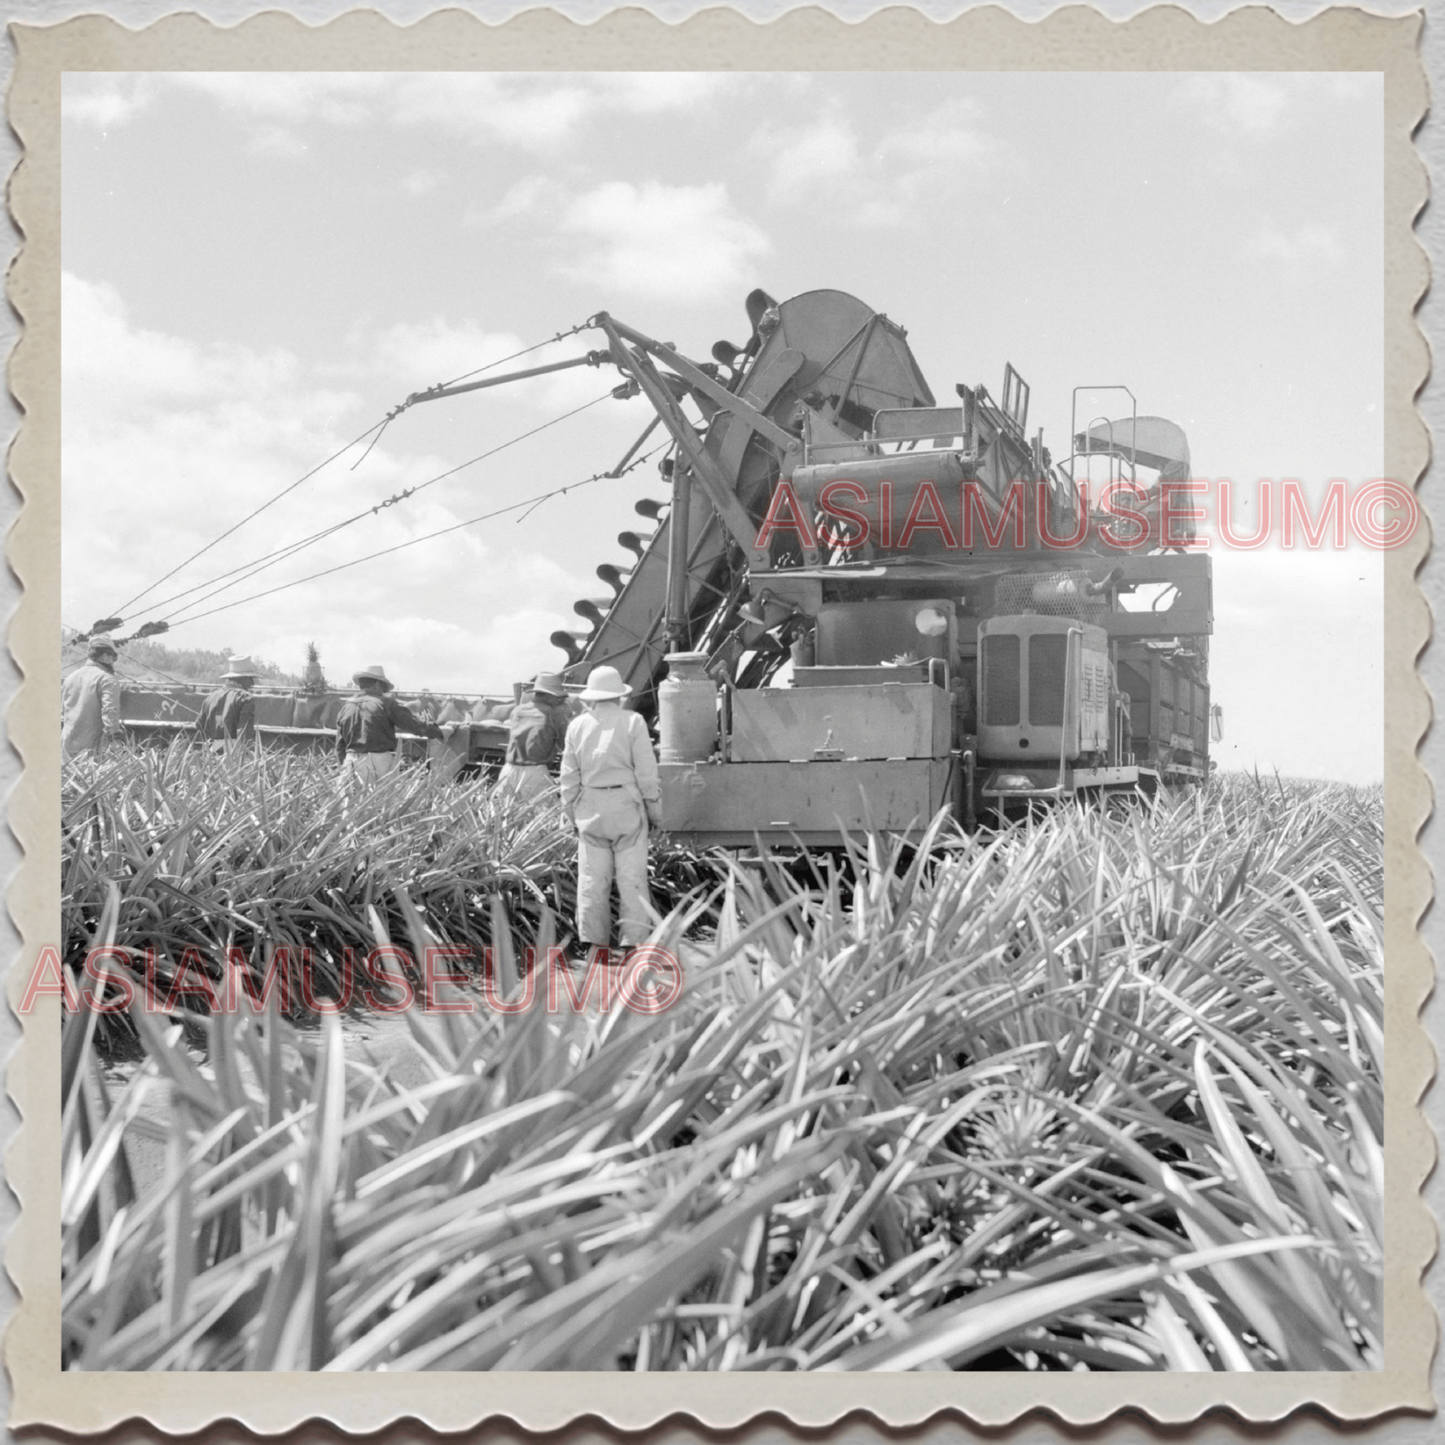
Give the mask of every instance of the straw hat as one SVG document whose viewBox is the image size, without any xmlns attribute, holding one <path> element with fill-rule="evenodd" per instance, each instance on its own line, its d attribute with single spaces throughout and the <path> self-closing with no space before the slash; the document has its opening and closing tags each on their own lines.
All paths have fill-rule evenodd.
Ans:
<svg viewBox="0 0 1445 1445">
<path fill-rule="evenodd" d="M 88 656 L 93 659 L 102 656 L 118 657 L 118 650 L 114 642 L 109 636 L 102 634 L 91 638 L 88 647 Z"/>
<path fill-rule="evenodd" d="M 378 664 L 362 669 L 353 675 L 353 681 L 359 685 L 363 680 L 370 680 L 380 683 L 384 690 L 391 690 L 394 684 L 386 677 L 383 667 Z"/>
<path fill-rule="evenodd" d="M 595 701 L 619 699 L 633 692 L 631 686 L 624 683 L 617 668 L 609 666 L 595 668 L 589 675 L 586 688 L 580 695 L 583 701 Z"/>
<path fill-rule="evenodd" d="M 562 700 L 566 697 L 565 687 L 559 673 L 543 671 L 538 673 L 532 685 L 533 694 L 540 694 Z"/>
<path fill-rule="evenodd" d="M 257 674 L 256 666 L 252 658 L 248 655 L 236 655 L 228 658 L 227 671 L 222 674 L 223 680 L 234 678 L 255 678 Z"/>
</svg>

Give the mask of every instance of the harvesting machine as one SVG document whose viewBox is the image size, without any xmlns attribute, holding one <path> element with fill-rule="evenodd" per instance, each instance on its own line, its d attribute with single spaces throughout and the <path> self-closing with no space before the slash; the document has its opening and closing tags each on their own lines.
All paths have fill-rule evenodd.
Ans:
<svg viewBox="0 0 1445 1445">
<path fill-rule="evenodd" d="M 602 312 L 591 320 L 608 345 L 560 366 L 611 363 L 648 399 L 673 443 L 661 465 L 671 498 L 636 504 L 652 529 L 619 534 L 630 559 L 597 566 L 610 595 L 575 604 L 587 630 L 553 633 L 572 682 L 609 663 L 633 686 L 632 704 L 659 725 L 664 826 L 701 844 L 747 845 L 757 838 L 821 845 L 857 827 L 908 831 L 950 805 L 967 824 L 984 811 L 1006 814 L 1040 800 L 1203 779 L 1218 712 L 1209 707 L 1210 562 L 1190 547 L 1189 519 L 1166 485 L 1189 478 L 1188 442 L 1175 423 L 1138 414 L 1125 387 L 1077 387 L 1069 456 L 1057 463 L 1028 423 L 1029 388 L 1009 365 L 997 399 L 982 386 L 957 385 L 955 405 L 938 405 L 898 325 L 847 293 L 818 289 L 779 303 L 757 290 L 746 299 L 751 335 L 745 346 L 720 340 L 701 364 Z M 1109 391 L 1129 396 L 1129 415 L 1079 421 L 1081 399 Z M 416 394 L 414 402 L 474 389 L 477 383 Z M 1088 481 L 1106 505 L 1090 509 Z"/>
<path fill-rule="evenodd" d="M 615 665 L 633 689 L 631 703 L 659 727 L 664 826 L 700 844 L 748 845 L 758 838 L 823 845 L 858 827 L 908 832 L 950 805 L 964 823 L 1069 796 L 1203 779 L 1219 710 L 1209 707 L 1208 644 L 1212 620 L 1210 560 L 1190 547 L 1187 509 L 1170 506 L 1169 484 L 1189 478 L 1188 442 L 1175 423 L 1139 414 L 1126 387 L 1076 387 L 1068 456 L 1057 462 L 1028 422 L 1029 388 L 1010 364 L 996 398 L 981 385 L 957 385 L 955 404 L 938 405 L 898 325 L 845 292 L 818 289 L 779 303 L 759 290 L 747 297 L 748 342 L 719 341 L 701 363 L 601 312 L 590 320 L 606 346 L 565 361 L 412 394 L 408 406 L 573 366 L 615 365 L 623 375 L 617 395 L 645 394 L 656 416 L 614 473 L 629 464 L 659 425 L 672 442 L 659 466 L 671 496 L 636 504 L 645 525 L 617 537 L 629 556 L 596 567 L 607 594 L 575 603 L 586 630 L 553 633 L 574 684 L 601 663 Z M 500 755 L 501 725 L 488 701 L 453 713 L 467 723 L 450 764 L 486 764 Z M 265 718 L 278 743 L 325 745 L 332 719 L 309 713 Z M 1080 418 L 1081 398 L 1124 394 L 1129 414 Z M 135 713 L 136 698 L 124 707 L 132 728 L 186 726 Z"/>
</svg>

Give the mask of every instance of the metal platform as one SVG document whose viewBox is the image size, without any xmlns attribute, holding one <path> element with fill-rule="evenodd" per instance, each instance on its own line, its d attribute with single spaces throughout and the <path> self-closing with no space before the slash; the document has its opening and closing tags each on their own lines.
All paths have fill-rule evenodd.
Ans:
<svg viewBox="0 0 1445 1445">
<path fill-rule="evenodd" d="M 748 846 L 759 838 L 808 845 L 837 844 L 840 833 L 873 830 L 908 833 L 922 830 L 947 800 L 952 760 L 946 757 L 916 760 L 830 761 L 664 764 L 660 767 L 663 828 L 702 846 Z"/>
</svg>

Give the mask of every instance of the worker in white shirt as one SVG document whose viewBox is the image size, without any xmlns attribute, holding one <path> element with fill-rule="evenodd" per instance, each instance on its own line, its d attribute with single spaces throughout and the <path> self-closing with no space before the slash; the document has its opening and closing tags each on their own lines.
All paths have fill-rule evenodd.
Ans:
<svg viewBox="0 0 1445 1445">
<path fill-rule="evenodd" d="M 578 873 L 577 934 L 583 947 L 607 949 L 610 941 L 611 890 L 614 880 L 618 889 L 621 946 L 625 950 L 644 942 L 649 931 L 647 870 L 649 826 L 661 823 L 658 767 L 644 719 L 621 704 L 631 690 L 614 667 L 606 666 L 593 670 L 580 697 L 590 709 L 567 726 L 561 766 L 560 789 L 564 810 L 578 830 Z"/>
</svg>

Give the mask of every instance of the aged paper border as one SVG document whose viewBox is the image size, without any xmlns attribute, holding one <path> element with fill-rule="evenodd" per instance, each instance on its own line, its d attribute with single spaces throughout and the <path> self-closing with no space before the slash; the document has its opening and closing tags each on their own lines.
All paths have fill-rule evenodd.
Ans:
<svg viewBox="0 0 1445 1445">
<path fill-rule="evenodd" d="M 1412 313 L 1428 282 L 1428 264 L 1411 226 L 1426 197 L 1426 172 L 1410 141 L 1428 102 L 1418 48 L 1422 16 L 1388 18 L 1340 8 L 1299 24 L 1257 7 L 1206 25 L 1176 7 L 1159 7 L 1121 24 L 1079 5 L 1029 24 L 993 7 L 940 24 L 901 8 L 849 25 L 819 10 L 796 10 L 764 26 L 719 9 L 672 27 L 641 10 L 617 11 L 586 27 L 549 11 L 530 11 L 496 26 L 454 9 L 401 28 L 374 12 L 354 11 L 318 29 L 273 11 L 224 30 L 195 14 L 176 15 L 136 33 L 97 15 L 46 27 L 10 26 L 18 57 L 8 112 L 25 154 L 10 183 L 10 207 L 24 239 L 7 288 L 26 330 L 11 359 L 9 383 L 26 416 L 9 463 L 25 506 L 9 537 L 8 557 L 25 590 L 8 639 L 25 681 L 7 719 L 26 772 L 11 801 L 11 825 L 27 856 L 8 900 L 25 945 L 9 979 L 12 1007 L 40 945 L 53 940 L 59 915 L 59 750 L 54 718 L 60 663 L 54 640 L 59 614 L 59 73 L 64 70 L 632 69 L 1373 70 L 1385 75 L 1385 475 L 1416 485 L 1428 460 L 1428 437 L 1413 400 L 1428 371 L 1428 351 Z M 1428 1382 L 1437 1324 L 1419 1282 L 1435 1248 L 1435 1227 L 1419 1195 L 1436 1147 L 1417 1105 L 1433 1073 L 1434 1054 L 1418 1015 L 1431 986 L 1431 962 L 1415 928 L 1431 897 L 1431 876 L 1415 841 L 1430 809 L 1428 780 L 1414 757 L 1431 708 L 1413 664 L 1429 635 L 1429 612 L 1414 580 L 1430 543 L 1423 527 L 1405 548 L 1387 554 L 1385 663 L 1387 1036 L 1386 1363 L 1379 1373 L 1040 1375 L 963 1374 L 710 1376 L 577 1374 L 313 1375 L 62 1374 L 59 1369 L 58 1092 L 59 1004 L 51 998 L 28 1019 L 7 1083 L 25 1122 L 5 1164 L 23 1210 L 5 1259 L 23 1299 L 4 1339 L 13 1392 L 11 1426 L 42 1425 L 93 1433 L 138 1418 L 178 1434 L 226 1417 L 268 1434 L 317 1418 L 359 1433 L 405 1418 L 450 1431 L 501 1418 L 541 1431 L 587 1416 L 630 1430 L 680 1416 L 725 1429 L 774 1410 L 801 1427 L 820 1427 L 861 1409 L 889 1427 L 919 1423 L 944 1410 L 987 1428 L 1038 1410 L 1076 1426 L 1105 1419 L 1124 1408 L 1172 1424 L 1222 1405 L 1248 1421 L 1276 1421 L 1307 1404 L 1349 1422 L 1435 1408 Z"/>
</svg>

